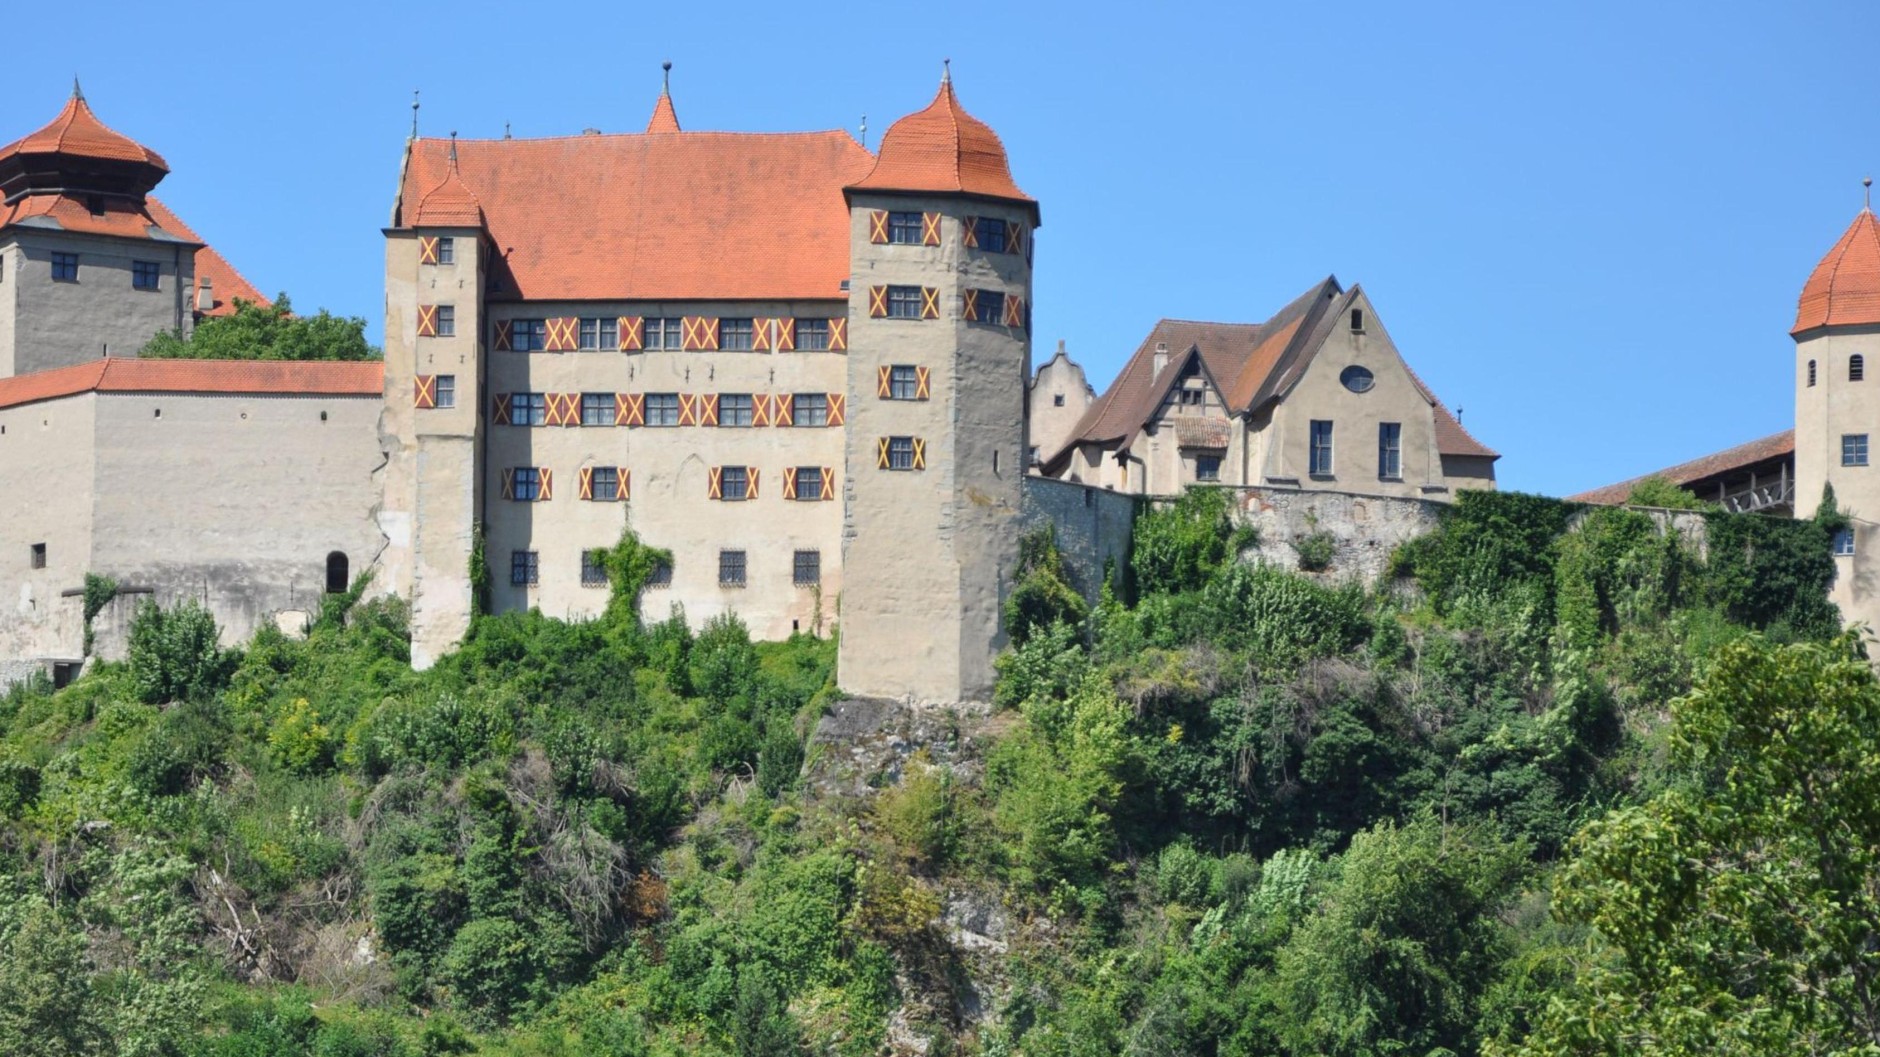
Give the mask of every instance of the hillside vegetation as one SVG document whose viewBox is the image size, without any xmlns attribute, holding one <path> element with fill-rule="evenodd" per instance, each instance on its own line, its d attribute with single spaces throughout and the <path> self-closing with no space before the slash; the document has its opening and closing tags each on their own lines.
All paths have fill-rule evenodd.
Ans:
<svg viewBox="0 0 1880 1057">
<path fill-rule="evenodd" d="M 1645 515 L 1510 494 L 1464 494 L 1435 533 L 1398 553 L 1390 582 L 1371 592 L 1247 564 L 1223 493 L 1199 492 L 1142 518 L 1131 560 L 1088 606 L 1048 536 L 1027 539 L 994 711 L 960 713 L 931 744 L 905 745 L 857 797 L 817 780 L 845 749 L 811 733 L 839 698 L 830 640 L 753 643 L 736 619 L 641 624 L 634 603 L 653 556 L 629 536 L 606 557 L 615 595 L 603 619 L 567 624 L 532 613 L 479 618 L 461 651 L 413 674 L 401 605 L 337 595 L 304 642 L 265 632 L 236 652 L 217 649 L 211 619 L 192 607 L 140 615 L 126 663 L 102 665 L 69 688 L 18 687 L 0 705 L 0 1052 L 224 1056 L 687 1054 L 1284 1055 L 1876 1052 L 1880 965 L 1880 687 L 1825 599 L 1833 516 L 1794 522 L 1706 513 L 1707 553 Z"/>
</svg>

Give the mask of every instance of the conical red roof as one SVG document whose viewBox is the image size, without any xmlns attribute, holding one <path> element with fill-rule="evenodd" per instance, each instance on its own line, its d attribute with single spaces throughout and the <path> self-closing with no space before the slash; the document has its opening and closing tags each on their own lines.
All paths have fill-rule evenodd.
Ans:
<svg viewBox="0 0 1880 1057">
<path fill-rule="evenodd" d="M 949 78 L 944 79 L 934 100 L 927 108 L 897 120 L 884 135 L 873 172 L 850 189 L 913 192 L 964 193 L 1030 203 L 1035 202 L 1015 185 L 1001 140 L 988 125 L 966 112 L 957 101 Z"/>
<path fill-rule="evenodd" d="M 1880 223 L 1871 210 L 1863 208 L 1840 239 L 1815 268 L 1800 296 L 1797 315 L 1792 334 L 1823 326 L 1880 324 Z"/>
<path fill-rule="evenodd" d="M 159 154 L 104 125 L 97 117 L 81 93 L 75 90 L 60 113 L 46 126 L 0 149 L 0 161 L 19 155 L 65 155 L 70 157 L 146 164 L 168 174 L 168 165 Z"/>
</svg>

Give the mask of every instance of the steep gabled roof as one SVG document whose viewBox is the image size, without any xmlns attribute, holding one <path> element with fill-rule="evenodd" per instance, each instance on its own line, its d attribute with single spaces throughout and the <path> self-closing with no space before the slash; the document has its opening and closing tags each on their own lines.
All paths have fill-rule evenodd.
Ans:
<svg viewBox="0 0 1880 1057">
<path fill-rule="evenodd" d="M 154 197 L 146 198 L 146 207 L 150 215 L 161 227 L 199 246 L 195 254 L 196 290 L 190 290 L 192 309 L 197 304 L 196 295 L 205 280 L 210 284 L 214 305 L 198 314 L 215 317 L 231 315 L 235 312 L 234 300 L 238 298 L 264 306 L 270 304 L 269 300 L 212 247 L 207 244 L 163 203 Z"/>
<path fill-rule="evenodd" d="M 1880 223 L 1869 209 L 1863 208 L 1842 236 L 1817 265 L 1804 287 L 1799 299 L 1797 317 L 1791 333 L 1795 335 L 1818 326 L 1880 324 Z"/>
<path fill-rule="evenodd" d="M 332 396 L 382 396 L 383 387 L 383 362 L 204 360 L 119 358 L 115 357 L 0 379 L 0 409 L 93 391 Z"/>
<path fill-rule="evenodd" d="M 1680 486 L 1770 460 L 1794 456 L 1794 433 L 1791 429 L 1637 477 L 1566 497 L 1571 501 L 1602 505 L 1619 505 L 1625 503 L 1639 483 L 1650 477 L 1658 477 Z"/>
</svg>

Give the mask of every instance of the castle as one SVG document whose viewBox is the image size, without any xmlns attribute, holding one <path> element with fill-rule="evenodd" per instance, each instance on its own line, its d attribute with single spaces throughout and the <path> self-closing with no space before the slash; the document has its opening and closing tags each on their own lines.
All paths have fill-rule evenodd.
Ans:
<svg viewBox="0 0 1880 1057">
<path fill-rule="evenodd" d="M 1124 559 L 1136 497 L 1174 495 L 1190 484 L 1444 500 L 1460 488 L 1493 487 L 1495 458 L 1407 367 L 1363 289 L 1324 279 L 1261 324 L 1160 322 L 1101 396 L 1063 350 L 1031 375 L 1032 272 L 1040 206 L 1016 184 L 1000 137 L 963 108 L 948 75 L 929 104 L 894 123 L 872 153 L 844 131 L 773 134 L 684 131 L 667 87 L 642 132 L 519 140 L 410 137 L 385 238 L 386 314 L 382 363 L 274 363 L 135 359 L 142 342 L 259 295 L 149 195 L 168 169 L 154 153 L 103 125 L 77 91 L 52 124 L 0 150 L 0 341 L 0 484 L 42 500 L 0 513 L 21 593 L 0 622 L 0 663 L 69 675 L 89 652 L 118 655 L 136 599 L 205 601 L 233 640 L 269 623 L 294 631 L 359 573 L 411 603 L 413 664 L 426 667 L 461 641 L 480 606 L 580 619 L 605 608 L 607 577 L 593 556 L 628 529 L 670 555 L 641 596 L 646 617 L 739 615 L 760 638 L 841 628 L 839 682 L 849 693 L 942 702 L 988 700 L 1020 536 L 1048 523 L 1074 548 L 1091 590 L 1105 563 Z M 86 610 L 87 575 L 115 579 L 117 601 Z"/>
</svg>

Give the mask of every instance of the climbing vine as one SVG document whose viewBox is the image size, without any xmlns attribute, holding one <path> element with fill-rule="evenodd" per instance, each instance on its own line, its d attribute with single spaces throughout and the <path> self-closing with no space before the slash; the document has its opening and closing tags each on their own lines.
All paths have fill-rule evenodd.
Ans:
<svg viewBox="0 0 1880 1057">
<path fill-rule="evenodd" d="M 96 617 L 117 595 L 119 583 L 113 578 L 87 573 L 85 578 L 83 592 L 83 656 L 90 657 L 94 646 L 94 636 L 93 623 Z"/>
</svg>

